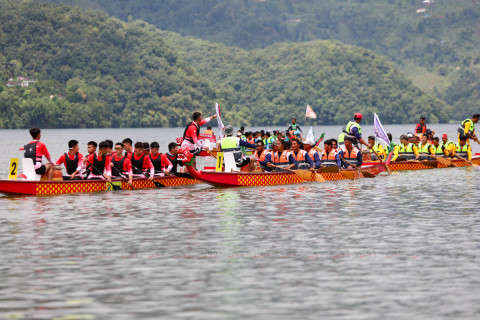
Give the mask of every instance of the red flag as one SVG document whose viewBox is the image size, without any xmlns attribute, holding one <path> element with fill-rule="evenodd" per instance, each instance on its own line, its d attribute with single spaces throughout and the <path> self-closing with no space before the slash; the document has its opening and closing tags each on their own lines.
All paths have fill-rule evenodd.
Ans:
<svg viewBox="0 0 480 320">
<path fill-rule="evenodd" d="M 315 112 L 313 110 L 309 105 L 307 105 L 306 112 L 306 117 L 312 118 L 315 119 L 317 118 L 317 116 Z"/>
</svg>

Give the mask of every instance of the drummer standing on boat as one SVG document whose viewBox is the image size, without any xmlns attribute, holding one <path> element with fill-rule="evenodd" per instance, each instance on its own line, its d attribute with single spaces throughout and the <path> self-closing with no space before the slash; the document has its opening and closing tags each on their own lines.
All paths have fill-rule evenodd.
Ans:
<svg viewBox="0 0 480 320">
<path fill-rule="evenodd" d="M 303 132 L 298 124 L 296 124 L 296 119 L 297 118 L 293 117 L 291 123 L 287 129 L 288 132 L 290 130 L 291 132 L 300 131 L 302 134 Z"/>
<path fill-rule="evenodd" d="M 31 128 L 29 131 L 33 139 L 33 140 L 23 147 L 25 151 L 24 156 L 25 158 L 29 158 L 33 160 L 33 162 L 36 174 L 42 175 L 45 174 L 48 180 L 52 180 L 54 172 L 53 162 L 45 144 L 40 142 L 41 134 L 41 130 L 38 128 Z M 42 164 L 42 158 L 45 156 L 49 163 L 45 164 Z"/>
<path fill-rule="evenodd" d="M 187 125 L 184 132 L 183 139 L 181 146 L 182 149 L 188 149 L 191 153 L 197 150 L 201 150 L 202 146 L 198 139 L 200 132 L 200 126 L 209 122 L 217 117 L 216 115 L 203 119 L 202 118 L 202 114 L 199 112 L 194 112 L 192 116 L 193 121 Z"/>
<path fill-rule="evenodd" d="M 459 144 L 462 137 L 466 137 L 467 138 L 466 142 L 470 147 L 470 138 L 480 144 L 480 142 L 478 138 L 475 133 L 475 125 L 478 121 L 480 117 L 480 114 L 475 114 L 471 117 L 473 118 L 468 118 L 463 121 L 457 130 L 458 132 L 458 140 Z"/>
</svg>

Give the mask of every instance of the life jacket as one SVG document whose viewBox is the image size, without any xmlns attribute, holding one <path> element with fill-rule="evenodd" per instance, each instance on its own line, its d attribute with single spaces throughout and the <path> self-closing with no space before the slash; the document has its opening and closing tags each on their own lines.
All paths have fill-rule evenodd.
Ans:
<svg viewBox="0 0 480 320">
<path fill-rule="evenodd" d="M 427 153 L 430 154 L 430 150 L 431 144 L 428 143 L 424 145 L 420 145 L 419 150 L 419 152 L 423 153 Z"/>
<path fill-rule="evenodd" d="M 178 157 L 178 155 L 172 155 L 169 153 L 166 154 L 166 155 L 168 159 L 172 164 L 173 165 L 171 171 L 169 172 L 173 173 L 177 173 Z"/>
<path fill-rule="evenodd" d="M 239 146 L 239 140 L 238 138 L 229 136 L 230 137 L 225 137 L 221 139 L 220 147 L 221 147 L 222 152 L 232 152 L 234 156 L 236 162 L 238 162 L 242 159 L 243 155 Z"/>
<path fill-rule="evenodd" d="M 336 158 L 337 152 L 333 148 L 327 156 L 326 150 L 323 151 L 321 161 L 322 159 L 322 165 L 325 166 L 338 166 Z"/>
<path fill-rule="evenodd" d="M 353 164 L 358 165 L 358 161 L 357 157 L 360 152 L 358 148 L 355 147 L 354 146 L 350 152 L 345 148 L 347 147 L 342 147 L 343 154 L 343 158 Z M 347 163 L 347 165 L 351 165 L 349 164 Z"/>
<path fill-rule="evenodd" d="M 24 158 L 29 158 L 33 160 L 33 163 L 35 166 L 36 162 L 42 162 L 42 158 L 37 158 L 36 153 L 36 148 L 38 141 L 31 143 L 24 145 Z"/>
<path fill-rule="evenodd" d="M 213 130 L 207 130 L 203 133 L 206 135 L 213 135 L 213 133 L 214 135 Z"/>
<path fill-rule="evenodd" d="M 304 156 L 308 153 L 304 150 L 299 150 L 299 151 L 296 155 L 295 152 L 292 152 L 292 153 L 297 163 L 297 169 L 310 169 L 310 165 L 308 164 L 306 160 L 306 156 Z"/>
<path fill-rule="evenodd" d="M 358 141 L 356 137 L 353 133 L 352 129 L 357 126 L 359 134 L 363 133 L 362 132 L 361 126 L 355 121 L 350 121 L 343 130 L 343 133 L 339 135 L 339 139 L 338 142 L 342 144 L 344 143 L 345 137 L 348 137 L 354 139 L 353 145 L 354 144 L 358 144 Z"/>
<path fill-rule="evenodd" d="M 460 135 L 461 136 L 465 136 L 464 129 L 465 131 L 465 124 L 468 122 L 470 122 L 469 133 L 472 134 L 475 130 L 475 123 L 469 118 L 468 118 L 464 120 L 458 128 L 457 131 Z"/>
<path fill-rule="evenodd" d="M 416 158 L 415 154 L 413 150 L 414 145 L 413 143 L 409 143 L 406 148 L 403 144 L 400 144 L 399 153 L 401 153 L 406 160 L 414 159 Z"/>
<path fill-rule="evenodd" d="M 292 131 L 296 131 L 297 130 L 297 126 L 299 126 L 295 123 L 296 124 L 292 124 L 290 125 L 292 129 Z"/>
<path fill-rule="evenodd" d="M 193 125 L 194 126 L 197 128 L 196 134 L 198 139 L 200 133 L 200 129 L 198 125 L 193 121 L 188 125 L 186 127 L 183 136 L 183 140 L 187 140 L 189 142 L 193 144 L 194 142 L 192 137 L 187 137 L 186 134 L 189 127 Z"/>
<path fill-rule="evenodd" d="M 150 153 L 149 157 L 154 167 L 155 172 L 159 172 L 163 170 L 162 165 L 161 159 L 162 155 L 163 154 L 159 153 L 157 158 L 155 160 L 153 159 L 151 154 Z"/>
<path fill-rule="evenodd" d="M 258 151 L 255 151 L 255 159 L 258 161 L 265 161 L 267 154 L 269 154 L 269 152 L 268 151 L 264 149 L 262 153 L 259 155 L 258 156 Z"/>
<path fill-rule="evenodd" d="M 445 146 L 441 144 L 439 144 L 438 147 L 435 147 L 435 145 L 432 145 L 433 150 L 435 155 L 438 156 L 444 156 L 444 152 Z"/>
<path fill-rule="evenodd" d="M 64 156 L 65 156 L 66 170 L 69 175 L 71 175 L 75 172 L 78 167 L 78 162 L 79 160 L 78 153 L 79 152 L 75 153 L 75 156 L 73 160 L 70 160 L 68 153 L 65 153 Z"/>
<path fill-rule="evenodd" d="M 130 160 L 132 164 L 132 168 L 133 174 L 142 174 L 143 170 L 143 167 L 144 159 L 146 155 L 144 154 L 142 154 L 141 158 L 137 160 L 135 158 L 135 153 L 132 153 Z"/>
<path fill-rule="evenodd" d="M 469 146 L 470 145 L 466 144 L 462 147 L 461 147 L 458 142 L 456 145 L 456 155 L 457 155 L 464 158 L 468 159 L 468 154 Z"/>
<path fill-rule="evenodd" d="M 421 125 L 420 123 L 418 124 L 417 125 L 417 126 L 420 125 L 416 130 L 416 133 L 419 134 L 419 133 L 424 134 L 426 131 L 426 123 L 425 125 Z M 422 131 L 418 131 L 419 128 Z"/>
<path fill-rule="evenodd" d="M 92 165 L 94 166 L 92 167 L 91 165 L 90 170 L 91 174 L 96 175 L 102 175 L 105 168 L 106 157 L 108 156 L 104 155 L 102 161 L 98 160 L 97 155 L 98 154 L 94 153 L 94 157 Z"/>
<path fill-rule="evenodd" d="M 378 142 L 374 144 L 372 148 L 374 150 L 372 151 L 370 151 L 371 155 L 370 153 L 371 160 L 380 160 L 377 157 L 377 155 L 375 153 L 379 154 L 381 156 L 379 153 L 380 151 L 380 142 L 379 144 Z M 372 152 L 374 151 L 375 151 L 375 152 Z"/>
<path fill-rule="evenodd" d="M 274 152 L 273 159 L 273 163 L 277 166 L 282 167 L 286 167 L 290 165 L 289 157 L 290 153 L 289 151 L 285 150 L 284 150 L 280 155 L 278 151 Z"/>
<path fill-rule="evenodd" d="M 116 176 L 117 177 L 121 175 L 119 174 L 123 174 L 124 162 L 126 158 L 126 156 L 124 156 L 119 160 L 115 160 L 115 155 L 113 155 L 111 161 L 113 164 L 115 169 L 113 170 L 112 171 L 112 176 Z"/>
<path fill-rule="evenodd" d="M 377 144 L 376 142 L 372 148 L 374 151 L 378 153 L 379 151 L 380 153 L 380 143 L 377 142 Z"/>
</svg>

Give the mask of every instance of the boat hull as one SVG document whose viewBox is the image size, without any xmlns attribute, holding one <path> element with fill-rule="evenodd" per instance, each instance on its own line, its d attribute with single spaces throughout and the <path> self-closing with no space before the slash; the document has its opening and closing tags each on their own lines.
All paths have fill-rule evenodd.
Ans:
<svg viewBox="0 0 480 320">
<path fill-rule="evenodd" d="M 390 162 L 388 166 L 389 170 L 394 171 L 420 170 L 428 169 L 443 168 L 447 168 L 447 166 L 434 160 L 426 162 L 431 164 L 435 163 L 435 166 L 429 165 L 424 164 L 426 163 L 411 161 L 400 161 Z M 460 159 L 452 160 L 452 166 L 457 167 L 466 167 L 471 165 L 468 162 Z M 472 157 L 472 163 L 480 165 L 480 156 Z M 364 165 L 373 165 L 378 164 L 378 162 L 368 162 Z"/>
<path fill-rule="evenodd" d="M 112 190 L 111 184 L 103 180 L 85 180 L 63 181 L 38 181 L 16 180 L 0 180 L 0 192 L 12 195 L 53 195 L 73 193 L 95 192 Z M 173 176 L 154 178 L 154 180 L 167 187 L 171 187 L 196 184 L 201 183 L 199 180 Z M 133 179 L 132 184 L 135 189 L 142 189 L 155 188 L 153 182 L 143 178 Z M 119 186 L 125 190 L 132 190 L 125 180 L 112 180 L 112 183 Z"/>
</svg>

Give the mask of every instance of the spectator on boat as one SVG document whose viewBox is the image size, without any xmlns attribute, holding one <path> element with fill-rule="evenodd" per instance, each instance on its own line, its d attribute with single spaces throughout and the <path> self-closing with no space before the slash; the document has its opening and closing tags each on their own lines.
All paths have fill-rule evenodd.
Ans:
<svg viewBox="0 0 480 320">
<path fill-rule="evenodd" d="M 454 153 L 456 149 L 456 147 L 455 143 L 454 143 L 448 139 L 448 135 L 447 134 L 443 134 L 442 137 L 442 146 L 444 147 L 445 153 L 448 156 L 453 156 Z"/>
<path fill-rule="evenodd" d="M 82 170 L 84 161 L 83 160 L 83 155 L 79 151 L 79 142 L 76 140 L 69 140 L 68 145 L 69 150 L 65 153 L 57 160 L 56 165 L 60 165 L 63 164 L 67 172 L 67 176 L 63 176 L 63 180 L 82 180 L 82 178 L 79 174 Z"/>
<path fill-rule="evenodd" d="M 148 180 L 153 180 L 155 172 L 154 167 L 148 155 L 144 153 L 144 142 L 136 142 L 134 146 L 135 147 L 134 152 L 129 159 L 130 159 L 132 166 L 133 173 L 134 177 L 143 177 L 148 176 Z"/>
<path fill-rule="evenodd" d="M 478 123 L 479 117 L 480 119 L 480 114 L 475 114 L 471 117 L 473 118 L 468 118 L 463 121 L 457 130 L 458 132 L 458 141 L 460 144 L 460 138 L 465 137 L 467 138 L 467 144 L 470 145 L 470 139 L 471 139 L 480 144 L 480 142 L 478 138 L 475 133 L 475 124 Z"/>
<path fill-rule="evenodd" d="M 119 142 L 115 144 L 115 152 L 112 156 L 111 161 L 112 173 L 112 177 L 128 176 L 128 181 L 131 186 L 132 182 L 133 173 L 130 159 L 124 153 L 124 144 Z"/>
<path fill-rule="evenodd" d="M 315 142 L 311 137 L 303 142 L 304 148 L 304 150 L 308 153 L 314 164 L 314 169 L 319 169 L 321 165 L 321 161 L 319 153 L 315 148 L 312 148 L 312 146 L 315 146 Z"/>
<path fill-rule="evenodd" d="M 454 155 L 457 156 L 461 157 L 470 161 L 471 161 L 472 157 L 471 147 L 472 146 L 468 145 L 467 140 L 468 140 L 466 136 L 460 136 L 459 141 L 456 145 L 456 149 Z"/>
<path fill-rule="evenodd" d="M 203 133 L 206 135 L 214 135 L 214 133 L 212 127 L 213 126 L 207 126 L 207 128 L 205 132 Z"/>
<path fill-rule="evenodd" d="M 365 145 L 368 149 L 373 147 L 362 139 L 362 130 L 360 124 L 364 116 L 360 113 L 355 113 L 353 121 L 350 121 L 343 130 L 343 131 L 339 136 L 338 143 L 340 147 L 344 144 L 344 140 L 347 136 L 352 139 L 354 145 L 359 149 L 360 149 L 359 143 Z"/>
<path fill-rule="evenodd" d="M 418 146 L 419 152 L 419 153 L 423 153 L 420 156 L 420 160 L 432 160 L 433 158 L 426 155 L 424 154 L 430 154 L 434 155 L 434 151 L 432 150 L 432 146 L 429 142 L 428 144 L 428 138 L 427 134 L 422 135 L 422 139 L 420 145 Z"/>
<path fill-rule="evenodd" d="M 372 144 L 372 150 L 374 150 L 370 152 L 370 156 L 373 161 L 379 160 L 375 152 L 382 158 L 381 160 L 384 160 L 386 156 L 386 153 L 384 149 L 380 143 L 378 142 L 376 142 L 376 140 L 375 136 L 369 136 L 368 138 L 368 142 L 371 146 Z"/>
<path fill-rule="evenodd" d="M 53 180 L 54 169 L 53 162 L 45 144 L 40 142 L 41 134 L 41 130 L 38 128 L 31 128 L 29 131 L 33 139 L 33 140 L 24 146 L 24 157 L 29 158 L 33 160 L 34 167 L 36 174 L 42 175 L 46 174 L 47 180 Z M 42 164 L 43 156 L 47 159 L 48 163 Z"/>
<path fill-rule="evenodd" d="M 287 130 L 292 132 L 299 131 L 303 133 L 303 132 L 300 127 L 296 122 L 296 118 L 294 116 L 291 121 L 291 123 L 288 127 Z"/>
<path fill-rule="evenodd" d="M 178 166 L 182 167 L 185 166 L 185 161 L 180 159 L 178 159 L 178 147 L 177 143 L 173 142 L 168 145 L 169 152 L 166 155 L 168 159 L 171 163 L 172 164 L 172 168 L 170 171 L 171 173 L 176 174 L 178 173 Z"/>
<path fill-rule="evenodd" d="M 283 140 L 278 140 L 273 142 L 274 147 L 273 158 L 272 157 L 273 167 L 272 163 L 268 163 L 268 167 L 274 168 L 275 166 L 280 167 L 286 169 L 292 169 L 296 167 L 296 161 L 294 157 L 291 152 L 287 148 L 287 143 Z M 284 170 L 277 168 L 276 171 L 284 171 Z"/>
<path fill-rule="evenodd" d="M 322 157 L 321 162 L 322 166 L 327 167 L 338 166 L 339 170 L 342 166 L 342 163 L 339 155 L 336 150 L 336 147 L 334 147 L 334 139 L 329 139 L 324 142 L 324 150 L 322 154 Z"/>
<path fill-rule="evenodd" d="M 256 150 L 254 154 L 255 159 L 259 164 L 261 169 L 267 171 L 271 171 L 272 169 L 266 165 L 270 162 L 272 162 L 272 154 L 271 152 L 266 150 L 264 144 L 262 140 L 258 140 L 256 144 Z"/>
<path fill-rule="evenodd" d="M 353 139 L 349 137 L 345 137 L 344 144 L 341 148 L 340 155 L 339 153 L 340 158 L 345 160 L 343 164 L 344 169 L 345 168 L 356 168 L 361 166 L 363 162 L 363 158 L 361 152 L 358 148 L 353 145 Z"/>
<path fill-rule="evenodd" d="M 123 140 L 122 143 L 124 145 L 125 155 L 130 158 L 133 152 L 133 141 L 129 138 L 127 138 Z"/>
<path fill-rule="evenodd" d="M 406 160 L 412 160 L 416 159 L 418 160 L 420 155 L 419 154 L 417 146 L 413 143 L 409 141 L 411 140 L 405 135 L 403 135 L 399 138 L 401 143 L 399 147 L 399 152 L 402 158 Z"/>
<path fill-rule="evenodd" d="M 100 180 L 105 178 L 109 181 L 111 181 L 111 168 L 110 164 L 111 162 L 111 158 L 108 154 L 109 145 L 106 141 L 102 141 L 99 145 L 99 149 L 97 153 L 90 154 L 87 158 L 87 171 L 89 171 L 88 178 L 90 180 Z"/>
<path fill-rule="evenodd" d="M 166 155 L 159 152 L 159 147 L 160 147 L 158 142 L 153 142 L 150 144 L 151 152 L 149 156 L 152 163 L 154 167 L 156 177 L 157 176 L 164 176 L 162 175 L 167 174 L 172 170 L 173 166 L 173 165 Z"/>
<path fill-rule="evenodd" d="M 292 154 L 297 164 L 295 169 L 302 169 L 302 170 L 314 168 L 314 163 L 309 155 L 307 151 L 303 150 L 303 145 L 301 141 L 297 139 L 293 139 L 295 140 L 292 140 L 292 146 L 293 150 Z"/>
<path fill-rule="evenodd" d="M 241 167 L 249 165 L 249 171 L 253 171 L 253 167 L 254 163 L 247 157 L 243 156 L 240 148 L 243 147 L 252 148 L 252 149 L 256 148 L 256 145 L 247 142 L 238 137 L 233 137 L 234 129 L 230 124 L 225 127 L 225 137 L 221 139 L 220 145 L 222 152 L 232 152 L 234 156 L 237 167 Z"/>
</svg>

